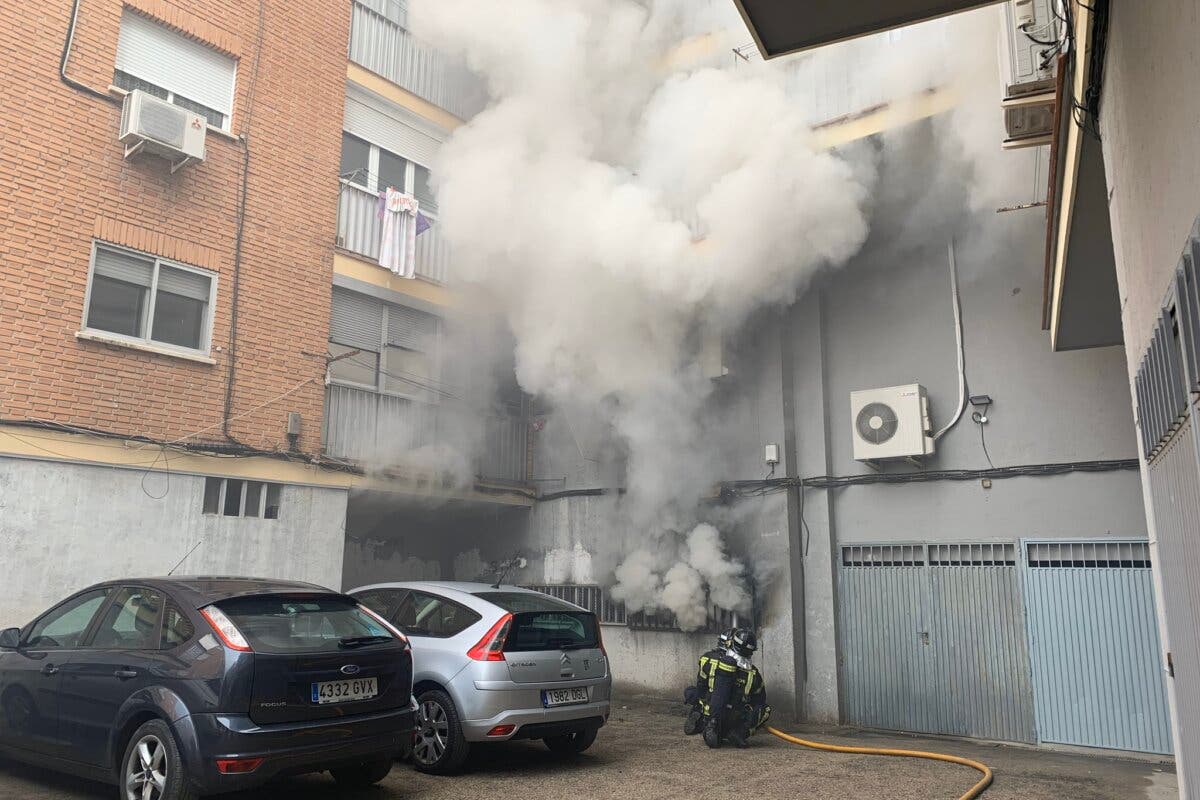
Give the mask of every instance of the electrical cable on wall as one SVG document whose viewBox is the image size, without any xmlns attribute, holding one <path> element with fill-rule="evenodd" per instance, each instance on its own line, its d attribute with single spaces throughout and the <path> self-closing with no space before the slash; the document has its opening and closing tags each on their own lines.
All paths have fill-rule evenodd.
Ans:
<svg viewBox="0 0 1200 800">
<path fill-rule="evenodd" d="M 953 238 L 948 244 L 948 260 L 950 272 L 957 355 L 957 362 L 959 397 L 954 416 L 950 421 L 933 435 L 935 442 L 958 423 L 966 404 L 967 396 L 961 306 L 956 265 L 954 243 Z"/>
<path fill-rule="evenodd" d="M 80 0 L 74 0 L 65 39 L 60 58 L 59 75 L 61 81 L 68 86 L 91 96 L 111 103 L 116 102 L 114 98 L 68 76 L 67 69 L 70 52 L 74 39 L 77 24 L 80 5 Z"/>
</svg>

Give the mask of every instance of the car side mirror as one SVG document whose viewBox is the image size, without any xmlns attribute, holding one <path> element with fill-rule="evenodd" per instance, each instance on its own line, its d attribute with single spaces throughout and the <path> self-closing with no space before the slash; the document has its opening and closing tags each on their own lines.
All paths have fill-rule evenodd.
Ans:
<svg viewBox="0 0 1200 800">
<path fill-rule="evenodd" d="M 20 644 L 20 630 L 17 628 L 8 628 L 0 632 L 0 650 L 17 650 Z"/>
</svg>

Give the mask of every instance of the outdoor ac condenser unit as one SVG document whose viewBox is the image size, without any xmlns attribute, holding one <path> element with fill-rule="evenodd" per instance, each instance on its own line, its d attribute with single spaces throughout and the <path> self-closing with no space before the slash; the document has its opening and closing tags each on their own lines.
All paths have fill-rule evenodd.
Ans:
<svg viewBox="0 0 1200 800">
<path fill-rule="evenodd" d="M 141 152 L 155 153 L 171 161 L 173 172 L 184 165 L 204 160 L 207 122 L 203 116 L 167 102 L 140 90 L 134 90 L 125 96 L 122 112 L 119 139 L 125 146 L 125 157 L 129 158 Z"/>
<path fill-rule="evenodd" d="M 1044 43 L 1058 41 L 1061 35 L 1061 23 L 1053 5 L 1056 0 L 1012 0 L 1002 6 L 1001 63 L 1005 92 L 1002 104 L 1006 129 L 1004 148 L 1013 148 L 1048 144 L 1053 126 L 1055 95 L 1056 54 L 1054 45 Z"/>
<path fill-rule="evenodd" d="M 852 392 L 850 400 L 854 458 L 861 461 L 874 462 L 895 459 L 913 459 L 934 454 L 934 447 L 926 391 L 919 383 Z"/>
</svg>

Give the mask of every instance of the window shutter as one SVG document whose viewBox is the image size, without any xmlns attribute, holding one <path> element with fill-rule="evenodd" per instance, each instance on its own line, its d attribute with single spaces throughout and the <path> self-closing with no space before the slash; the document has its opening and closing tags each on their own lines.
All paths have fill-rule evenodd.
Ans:
<svg viewBox="0 0 1200 800">
<path fill-rule="evenodd" d="M 436 348 L 436 336 L 438 328 L 438 318 L 433 315 L 403 306 L 388 305 L 388 345 L 424 352 L 433 352 Z"/>
<path fill-rule="evenodd" d="M 423 164 L 431 164 L 441 143 L 438 139 L 407 121 L 403 109 L 385 107 L 385 101 L 374 102 L 359 92 L 348 92 L 345 104 L 344 131 L 408 159 Z"/>
<path fill-rule="evenodd" d="M 160 270 L 157 289 L 163 291 L 201 301 L 208 302 L 210 295 L 211 281 L 209 277 L 193 272 L 162 266 Z"/>
<path fill-rule="evenodd" d="M 383 326 L 383 305 L 379 301 L 351 292 L 335 288 L 333 291 L 330 330 L 330 339 L 341 344 L 375 352 L 380 351 Z"/>
<path fill-rule="evenodd" d="M 102 247 L 97 247 L 95 261 L 95 273 L 99 275 L 145 287 L 151 286 L 154 261 L 137 257 L 127 253 Z"/>
<path fill-rule="evenodd" d="M 125 72 L 227 115 L 231 114 L 236 61 L 232 58 L 126 8 L 123 13 L 117 48 L 116 69 Z"/>
</svg>

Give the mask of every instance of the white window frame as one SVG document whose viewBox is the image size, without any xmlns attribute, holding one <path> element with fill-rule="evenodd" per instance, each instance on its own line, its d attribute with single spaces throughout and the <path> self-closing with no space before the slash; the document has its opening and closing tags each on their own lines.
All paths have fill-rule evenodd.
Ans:
<svg viewBox="0 0 1200 800">
<path fill-rule="evenodd" d="M 201 497 L 202 506 L 201 511 L 203 516 L 219 517 L 230 519 L 249 519 L 253 520 L 278 521 L 280 517 L 278 513 L 273 517 L 265 517 L 268 497 L 271 487 L 279 487 L 279 509 L 282 510 L 282 494 L 284 484 L 271 481 L 264 481 L 247 478 L 232 478 L 243 483 L 237 516 L 225 515 L 224 508 L 228 484 L 231 478 L 224 477 L 218 478 L 209 476 L 206 480 L 220 480 L 220 489 L 218 495 L 217 508 L 216 512 L 203 512 L 203 491 Z M 247 486 L 251 482 L 260 483 L 263 487 L 261 491 L 258 506 L 258 514 L 254 516 L 246 516 Z"/>
<path fill-rule="evenodd" d="M 222 124 L 218 127 L 207 121 L 205 126 L 209 129 L 225 133 L 231 133 L 232 107 L 228 114 L 219 109 L 205 106 L 222 115 Z M 157 84 L 133 73 L 120 70 L 142 82 L 153 86 L 167 94 L 165 101 L 175 105 L 176 93 Z M 235 62 L 234 73 L 234 83 L 231 87 L 231 92 L 236 90 L 237 65 Z M 120 87 L 114 88 L 124 94 L 128 94 L 131 90 Z M 197 113 L 185 107 L 178 106 L 192 113 Z M 184 98 L 189 100 L 192 98 Z"/>
<path fill-rule="evenodd" d="M 217 273 L 102 240 L 93 240 L 89 263 L 87 284 L 85 292 L 80 331 L 108 340 L 128 343 L 133 346 L 173 352 L 188 356 L 210 356 L 212 334 L 219 277 Z M 88 326 L 92 288 L 94 283 L 97 253 L 102 248 L 125 253 L 132 256 L 153 261 L 153 269 L 148 301 L 138 328 L 146 330 L 146 336 L 131 336 Z M 151 339 L 160 268 L 165 265 L 170 268 L 193 273 L 209 278 L 210 289 L 205 311 L 201 334 L 201 348 L 191 348 Z"/>
<path fill-rule="evenodd" d="M 406 193 L 415 196 L 415 166 L 420 165 L 432 174 L 432 170 L 427 164 L 421 164 L 408 156 L 401 153 L 384 148 L 350 131 L 343 130 L 343 135 L 348 135 L 368 145 L 368 157 L 367 172 L 365 185 L 348 178 L 342 178 L 343 182 L 348 184 L 353 188 L 366 191 L 373 195 L 377 195 L 381 191 L 387 188 L 378 186 L 380 156 L 381 152 L 386 152 L 405 161 L 405 185 L 402 190 Z M 432 212 L 426 207 L 420 207 L 420 213 L 432 222 L 436 221 L 438 212 Z"/>
<path fill-rule="evenodd" d="M 387 334 L 389 316 L 393 305 L 402 305 L 371 297 L 373 301 L 381 303 L 383 307 L 382 321 L 378 343 L 377 364 L 375 371 L 376 385 L 358 383 L 335 377 L 330 372 L 329 379 L 330 384 L 372 392 L 376 394 L 423 403 L 438 402 L 437 392 L 432 402 L 429 398 L 422 398 L 417 391 L 405 392 L 386 389 L 385 363 L 386 351 L 389 346 L 423 354 L 431 358 L 431 374 L 429 380 L 431 384 L 441 384 L 443 369 L 443 318 L 433 315 L 437 320 L 437 330 L 434 338 L 436 345 L 432 355 L 426 350 L 417 350 L 389 344 Z M 353 349 L 360 349 L 330 337 L 330 343 Z"/>
</svg>

